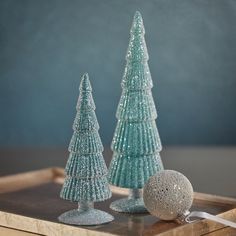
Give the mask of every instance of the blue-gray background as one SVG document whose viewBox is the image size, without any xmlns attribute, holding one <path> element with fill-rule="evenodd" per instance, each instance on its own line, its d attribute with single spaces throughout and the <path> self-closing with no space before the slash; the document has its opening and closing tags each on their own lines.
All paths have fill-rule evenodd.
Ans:
<svg viewBox="0 0 236 236">
<path fill-rule="evenodd" d="M 125 56 L 129 38 L 129 32 L 134 12 L 139 9 L 143 15 L 146 32 L 146 41 L 150 57 L 149 64 L 154 84 L 153 93 L 157 106 L 159 116 L 157 122 L 163 145 L 236 145 L 236 0 L 150 0 L 146 1 L 104 0 L 67 1 L 57 0 L 44 1 L 28 0 L 0 0 L 0 146 L 67 146 L 72 134 L 71 126 L 74 118 L 80 77 L 84 72 L 89 72 L 94 92 L 97 116 L 101 127 L 100 134 L 105 145 L 109 145 L 116 125 L 115 113 L 121 92 L 120 84 L 125 65 Z"/>
</svg>

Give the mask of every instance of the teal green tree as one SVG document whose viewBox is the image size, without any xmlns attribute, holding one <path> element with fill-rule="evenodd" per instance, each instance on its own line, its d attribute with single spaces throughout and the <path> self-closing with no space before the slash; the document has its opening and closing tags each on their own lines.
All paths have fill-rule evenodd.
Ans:
<svg viewBox="0 0 236 236">
<path fill-rule="evenodd" d="M 99 126 L 95 112 L 95 106 L 92 94 L 92 88 L 89 79 L 88 74 L 84 74 L 81 81 L 80 88 L 80 93 L 77 105 L 77 113 L 74 121 L 73 128 L 74 132 L 68 149 L 70 153 L 65 169 L 65 173 L 66 175 L 64 183 L 60 193 L 60 197 L 68 201 L 78 202 L 78 208 L 64 213 L 59 217 L 59 221 L 70 224 L 85 225 L 92 225 L 105 223 L 113 220 L 113 217 L 107 213 L 99 210 L 94 209 L 93 204 L 94 202 L 103 201 L 111 197 L 111 193 L 107 178 L 107 168 L 102 154 L 103 150 L 103 146 L 98 132 Z"/>
<path fill-rule="evenodd" d="M 142 17 L 140 13 L 136 11 L 130 33 L 131 35 L 126 57 L 126 65 L 122 82 L 122 93 L 116 115 L 118 120 L 111 146 L 113 152 L 113 156 L 109 168 L 109 180 L 110 184 L 121 187 L 130 189 L 130 194 L 128 198 L 118 200 L 112 203 L 110 207 L 114 210 L 121 212 L 146 212 L 142 197 L 142 189 L 148 178 L 164 168 L 159 154 L 162 148 L 155 120 L 157 118 L 157 114 L 151 90 L 153 84 L 148 64 L 148 55 L 144 36 L 145 32 Z"/>
</svg>

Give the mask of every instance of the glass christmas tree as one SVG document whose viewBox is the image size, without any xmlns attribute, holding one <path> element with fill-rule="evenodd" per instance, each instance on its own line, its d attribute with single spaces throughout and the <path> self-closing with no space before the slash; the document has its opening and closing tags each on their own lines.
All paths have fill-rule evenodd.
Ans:
<svg viewBox="0 0 236 236">
<path fill-rule="evenodd" d="M 116 115 L 118 120 L 111 146 L 113 152 L 113 156 L 110 164 L 108 177 L 110 184 L 121 187 L 130 189 L 130 193 L 129 197 L 115 201 L 110 206 L 113 210 L 121 212 L 146 212 L 142 197 L 142 188 L 149 177 L 153 175 L 158 171 L 163 169 L 162 162 L 159 153 L 162 148 L 155 120 L 157 117 L 157 113 L 151 91 L 153 85 L 148 63 L 148 55 L 144 36 L 145 32 L 142 17 L 140 13 L 136 11 L 130 33 L 131 35 L 126 57 L 127 62 L 122 82 L 122 93 Z"/>
<path fill-rule="evenodd" d="M 103 201 L 111 197 L 111 193 L 107 178 L 107 168 L 102 154 L 103 146 L 98 132 L 99 126 L 95 112 L 95 106 L 92 95 L 92 90 L 89 79 L 88 74 L 84 74 L 81 81 L 80 88 L 80 93 L 77 105 L 77 112 L 73 126 L 74 133 L 70 142 L 69 149 L 70 154 L 65 169 L 66 176 L 65 181 L 61 190 L 60 197 L 68 201 L 78 202 L 78 209 L 76 209 L 66 212 L 59 216 L 59 221 L 69 224 L 84 225 L 94 225 L 106 223 L 111 221 L 114 219 L 110 214 L 93 208 L 93 202 Z"/>
</svg>

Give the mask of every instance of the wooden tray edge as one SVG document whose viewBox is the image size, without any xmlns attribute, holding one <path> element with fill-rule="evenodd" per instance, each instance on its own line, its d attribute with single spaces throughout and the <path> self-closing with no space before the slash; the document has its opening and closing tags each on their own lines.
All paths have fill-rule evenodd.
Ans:
<svg viewBox="0 0 236 236">
<path fill-rule="evenodd" d="M 185 235 L 189 235 L 187 236 L 194 235 L 205 235 L 209 233 L 213 233 L 213 232 L 227 228 L 227 226 L 217 223 L 213 221 L 208 220 L 204 219 L 206 220 L 199 220 L 195 222 L 190 224 L 186 224 L 176 228 L 169 230 L 158 235 L 159 236 L 168 236 Z M 235 221 L 236 217 L 236 208 L 232 209 L 223 213 L 217 215 L 225 219 Z M 192 233 L 195 232 L 197 233 Z"/>
<path fill-rule="evenodd" d="M 39 170 L 31 171 L 17 174 L 1 177 L 0 178 L 0 193 L 3 193 L 15 191 L 35 186 L 53 181 L 57 176 L 61 175 L 60 168 L 54 167 L 50 168 L 48 168 Z"/>
<path fill-rule="evenodd" d="M 64 236 L 62 235 L 72 236 L 79 233 L 79 235 L 84 236 L 106 236 L 117 235 L 111 232 L 109 233 L 104 232 L 94 231 L 93 229 L 77 227 L 76 226 L 66 225 L 60 223 L 56 223 L 48 221 L 37 219 L 15 214 L 0 211 L 0 225 L 2 226 L 20 230 L 38 234 L 47 235 L 55 235 Z M 227 227 L 223 225 L 209 220 L 199 220 L 194 223 L 182 225 L 176 228 L 173 228 L 165 232 L 158 234 L 158 236 L 165 236 L 188 235 L 203 235 L 226 228 Z M 225 219 L 231 220 L 236 219 L 236 208 L 220 214 L 218 215 Z"/>
<path fill-rule="evenodd" d="M 75 234 L 83 236 L 106 236 L 115 235 L 109 233 L 97 231 L 87 228 L 78 227 L 70 225 L 60 224 L 62 223 L 56 223 L 48 221 L 32 218 L 24 216 L 6 212 L 0 211 L 0 225 L 6 227 L 8 227 L 20 230 L 38 234 L 45 235 L 56 235 L 63 236 L 65 235 L 70 236 L 74 236 Z"/>
</svg>

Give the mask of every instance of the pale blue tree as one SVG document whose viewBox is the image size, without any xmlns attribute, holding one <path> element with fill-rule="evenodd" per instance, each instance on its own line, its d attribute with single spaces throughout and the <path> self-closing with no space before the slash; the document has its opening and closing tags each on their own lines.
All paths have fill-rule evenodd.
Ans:
<svg viewBox="0 0 236 236">
<path fill-rule="evenodd" d="M 93 208 L 93 202 L 103 201 L 112 197 L 107 178 L 107 168 L 102 154 L 103 150 L 103 146 L 98 132 L 99 126 L 95 112 L 95 106 L 92 94 L 92 88 L 89 79 L 88 74 L 84 74 L 81 81 L 80 88 L 80 93 L 77 105 L 77 113 L 74 121 L 73 128 L 74 132 L 68 149 L 70 153 L 66 166 L 65 171 L 66 176 L 65 181 L 61 190 L 60 197 L 68 201 L 78 202 L 78 208 L 64 213 L 59 218 L 59 220 L 64 223 L 82 225 L 93 225 L 105 223 L 112 221 L 113 217 L 107 213 Z"/>
<path fill-rule="evenodd" d="M 122 83 L 122 93 L 116 115 L 118 121 L 113 138 L 111 147 L 113 151 L 113 155 L 109 169 L 109 180 L 110 184 L 121 187 L 130 189 L 130 194 L 128 198 L 118 200 L 112 203 L 110 207 L 114 210 L 121 212 L 146 212 L 142 197 L 142 189 L 148 178 L 164 168 L 159 154 L 162 148 L 155 120 L 157 118 L 157 114 L 151 90 L 153 84 L 148 64 L 148 55 L 144 37 L 145 31 L 141 14 L 137 11 L 134 16 L 134 18 L 130 33 L 131 35 L 126 57 L 126 65 Z"/>
</svg>

